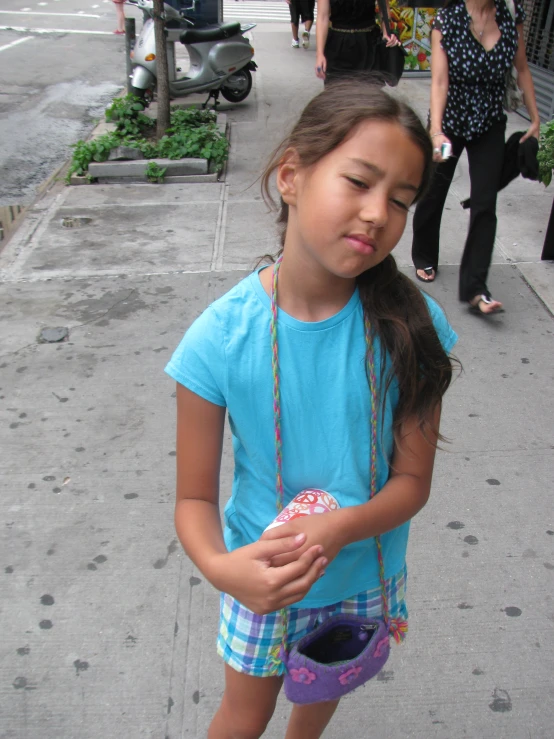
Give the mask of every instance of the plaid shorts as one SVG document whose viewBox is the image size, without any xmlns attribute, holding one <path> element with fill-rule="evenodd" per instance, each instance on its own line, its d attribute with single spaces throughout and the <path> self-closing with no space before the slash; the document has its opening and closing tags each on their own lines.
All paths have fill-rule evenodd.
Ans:
<svg viewBox="0 0 554 739">
<path fill-rule="evenodd" d="M 217 642 L 217 653 L 236 671 L 259 677 L 268 677 L 271 669 L 269 662 L 270 650 L 281 642 L 281 621 L 279 612 L 274 612 L 263 616 L 257 615 L 242 605 L 230 595 L 222 593 L 220 599 L 220 627 Z M 288 645 L 293 644 L 331 616 L 342 613 L 360 615 L 370 618 L 376 618 L 382 615 L 380 586 L 333 605 L 317 608 L 289 608 L 289 619 L 287 635 Z M 397 617 L 407 621 L 408 615 L 405 599 L 407 576 L 407 570 L 405 565 L 400 572 L 386 581 L 387 595 L 391 617 Z"/>
</svg>

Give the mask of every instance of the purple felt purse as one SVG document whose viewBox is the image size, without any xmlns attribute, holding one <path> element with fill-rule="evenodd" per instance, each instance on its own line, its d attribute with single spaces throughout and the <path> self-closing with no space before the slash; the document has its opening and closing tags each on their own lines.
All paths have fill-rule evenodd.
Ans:
<svg viewBox="0 0 554 739">
<path fill-rule="evenodd" d="M 385 572 L 380 537 L 376 536 L 383 618 L 367 618 L 359 615 L 339 614 L 330 617 L 289 648 L 287 644 L 288 614 L 286 608 L 281 611 L 282 642 L 271 650 L 272 674 L 280 674 L 285 666 L 284 688 L 287 697 L 292 703 L 307 704 L 335 700 L 365 683 L 381 670 L 389 656 L 391 634 L 398 643 L 403 639 L 407 630 L 407 622 L 390 618 L 385 580 Z M 282 478 L 282 458 L 280 393 L 277 330 L 277 279 L 281 258 L 274 264 L 271 297 L 271 347 L 272 351 L 274 423 L 275 427 L 277 508 L 280 513 L 284 506 L 284 494 Z M 367 374 L 369 379 L 372 412 L 371 416 L 370 499 L 376 494 L 377 411 L 378 401 L 370 323 L 366 316 L 365 325 Z"/>
</svg>

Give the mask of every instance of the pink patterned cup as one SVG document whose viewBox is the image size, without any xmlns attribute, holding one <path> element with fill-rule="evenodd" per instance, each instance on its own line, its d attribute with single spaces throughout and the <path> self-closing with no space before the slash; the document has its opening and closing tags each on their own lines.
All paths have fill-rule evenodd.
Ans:
<svg viewBox="0 0 554 739">
<path fill-rule="evenodd" d="M 340 508 L 339 504 L 333 495 L 325 491 L 317 489 L 304 489 L 290 502 L 266 529 L 266 531 L 286 523 L 294 519 L 316 513 L 323 513 L 332 511 Z"/>
</svg>

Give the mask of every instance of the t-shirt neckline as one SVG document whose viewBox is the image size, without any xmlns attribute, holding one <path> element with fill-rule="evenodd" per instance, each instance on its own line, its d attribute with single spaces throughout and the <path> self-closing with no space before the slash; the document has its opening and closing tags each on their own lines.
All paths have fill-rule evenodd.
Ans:
<svg viewBox="0 0 554 739">
<path fill-rule="evenodd" d="M 279 324 L 285 325 L 296 330 L 303 331 L 320 331 L 327 330 L 337 325 L 350 316 L 353 312 L 360 304 L 359 289 L 356 287 L 355 291 L 345 306 L 338 312 L 334 315 L 321 321 L 307 322 L 298 320 L 278 307 L 278 320 Z M 271 311 L 271 303 L 270 299 L 261 283 L 259 275 L 262 269 L 268 268 L 266 266 L 262 266 L 250 275 L 250 280 L 255 293 L 270 315 Z"/>
</svg>

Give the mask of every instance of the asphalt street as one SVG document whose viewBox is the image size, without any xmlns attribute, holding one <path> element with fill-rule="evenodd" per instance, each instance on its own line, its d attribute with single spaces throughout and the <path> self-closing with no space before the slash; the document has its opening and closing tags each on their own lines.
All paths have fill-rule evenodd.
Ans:
<svg viewBox="0 0 554 739">
<path fill-rule="evenodd" d="M 71 144 L 82 138 L 86 138 L 112 98 L 125 84 L 124 38 L 111 33 L 115 27 L 115 11 L 111 0 L 99 0 L 97 4 L 86 0 L 54 0 L 26 3 L 22 0 L 5 0 L 0 11 L 0 172 L 0 205 L 29 204 L 35 197 L 39 186 L 52 175 L 69 154 Z M 140 15 L 134 8 L 130 13 Z"/>
</svg>

